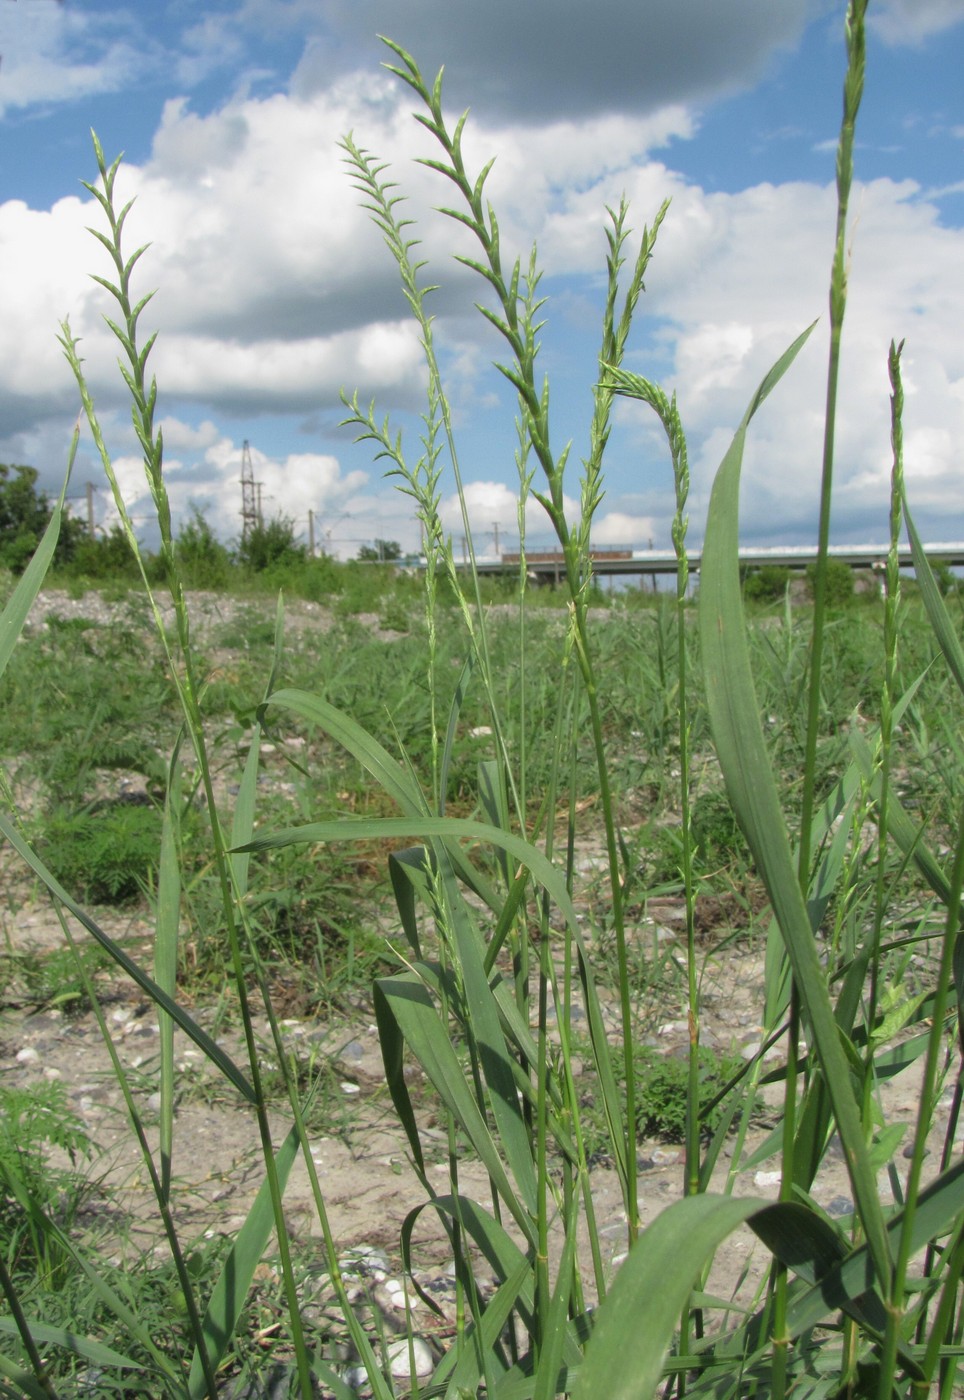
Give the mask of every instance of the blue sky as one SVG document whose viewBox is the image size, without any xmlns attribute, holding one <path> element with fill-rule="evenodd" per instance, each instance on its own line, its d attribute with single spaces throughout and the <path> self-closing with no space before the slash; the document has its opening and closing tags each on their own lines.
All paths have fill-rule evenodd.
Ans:
<svg viewBox="0 0 964 1400">
<path fill-rule="evenodd" d="M 110 157 L 124 150 L 123 196 L 135 196 L 130 246 L 149 241 L 139 287 L 159 289 L 143 323 L 160 331 L 154 355 L 170 491 L 179 514 L 199 505 L 225 539 L 239 533 L 241 442 L 250 440 L 266 513 L 290 515 L 304 535 L 313 510 L 318 540 L 345 556 L 376 536 L 417 543 L 411 509 L 341 422 L 340 388 L 392 415 L 414 456 L 425 375 L 391 260 L 358 204 L 336 143 L 347 132 L 393 166 L 430 259 L 439 337 L 479 550 L 515 532 L 514 402 L 491 363 L 502 349 L 472 304 L 485 290 L 451 255 L 469 250 L 462 232 L 433 211 L 450 193 L 415 160 L 432 152 L 430 139 L 411 117 L 412 95 L 382 69 L 381 31 L 400 41 L 431 74 L 444 61 L 447 110 L 471 109 L 465 149 L 474 168 L 497 157 L 489 185 L 507 252 L 526 258 L 535 240 L 548 296 L 541 360 L 551 382 L 556 452 L 573 439 L 569 493 L 575 502 L 588 428 L 603 289 L 605 207 L 626 194 L 637 231 L 670 196 L 627 364 L 678 394 L 691 449 L 691 538 L 699 541 L 713 473 L 758 379 L 805 324 L 823 318 L 805 352 L 758 419 L 746 465 L 742 526 L 745 542 L 806 542 L 814 538 L 826 352 L 826 290 L 833 235 L 835 150 L 843 75 L 843 4 L 828 0 L 512 0 L 214 0 L 144 0 L 131 5 L 61 0 L 0 0 L 0 462 L 29 462 L 57 489 L 78 399 L 55 338 L 63 316 L 82 338 L 91 384 L 134 514 L 152 540 L 148 503 L 104 314 L 110 307 L 88 273 L 109 271 L 86 227 L 97 215 L 79 181 L 95 176 L 88 129 L 96 128 Z M 925 538 L 964 540 L 961 458 L 964 419 L 964 0 L 871 0 L 867 85 L 858 131 L 851 296 L 845 335 L 834 538 L 868 543 L 885 537 L 890 462 L 886 357 L 890 337 L 906 337 L 906 457 L 911 496 Z M 611 444 L 597 542 L 668 545 L 673 496 L 665 449 L 654 421 L 622 402 Z M 111 521 L 97 462 L 85 443 L 75 480 L 96 482 L 99 521 Z M 443 505 L 454 535 L 462 530 L 448 478 Z M 534 506 L 529 538 L 548 534 Z"/>
</svg>

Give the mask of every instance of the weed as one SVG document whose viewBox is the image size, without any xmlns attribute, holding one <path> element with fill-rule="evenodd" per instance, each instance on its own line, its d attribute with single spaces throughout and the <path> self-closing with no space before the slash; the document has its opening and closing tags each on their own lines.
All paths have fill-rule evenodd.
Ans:
<svg viewBox="0 0 964 1400">
<path fill-rule="evenodd" d="M 124 904 L 143 894 L 157 866 L 162 816 L 152 804 L 119 801 L 99 804 L 80 813 L 56 812 L 46 821 L 39 845 L 52 872 L 68 890 L 82 900 L 99 904 Z"/>
<path fill-rule="evenodd" d="M 656 1137 L 665 1142 L 684 1142 L 689 1104 L 689 1069 L 686 1059 L 660 1053 L 650 1046 L 639 1046 L 636 1057 L 636 1074 L 639 1087 L 637 1106 L 637 1124 L 640 1137 Z M 698 1056 L 699 1070 L 698 1077 L 699 1091 L 697 1116 L 702 1136 L 710 1136 L 720 1124 L 726 1107 L 718 1098 L 732 1078 L 746 1066 L 736 1056 L 719 1056 L 710 1048 L 701 1045 Z"/>
<path fill-rule="evenodd" d="M 60 1233 L 69 1233 L 90 1189 L 75 1169 L 78 1159 L 92 1157 L 92 1146 L 82 1121 L 70 1110 L 63 1085 L 57 1081 L 47 1081 L 23 1088 L 0 1084 L 0 1238 L 7 1268 L 12 1276 L 33 1274 L 43 1289 L 54 1290 L 62 1288 L 71 1264 L 61 1242 Z M 53 1165 L 47 1153 L 56 1149 L 69 1157 L 70 1169 Z"/>
<path fill-rule="evenodd" d="M 112 965 L 109 956 L 94 943 L 74 948 L 58 947 L 48 951 L 10 951 L 0 964 L 10 971 L 10 977 L 0 1005 L 26 1005 L 40 1009 L 58 1009 L 70 1016 L 82 1015 L 91 1008 L 87 988 L 89 981 Z"/>
<path fill-rule="evenodd" d="M 692 812 L 692 830 L 696 853 L 704 869 L 709 870 L 721 867 L 745 866 L 749 858 L 749 850 L 726 794 L 721 791 L 702 793 L 695 799 Z"/>
</svg>

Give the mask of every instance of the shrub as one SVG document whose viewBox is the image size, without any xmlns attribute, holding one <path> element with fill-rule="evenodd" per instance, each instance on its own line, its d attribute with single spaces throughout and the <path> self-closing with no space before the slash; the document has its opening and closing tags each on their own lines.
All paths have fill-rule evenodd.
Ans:
<svg viewBox="0 0 964 1400">
<path fill-rule="evenodd" d="M 70 575 L 98 580 L 119 578 L 133 581 L 139 577 L 138 565 L 124 531 L 120 524 L 115 524 L 107 531 L 93 538 L 85 535 L 79 540 L 72 554 L 69 564 Z"/>
<path fill-rule="evenodd" d="M 765 565 L 757 569 L 750 570 L 745 579 L 744 586 L 744 596 L 747 600 L 761 602 L 773 602 L 783 600 L 792 575 L 790 569 L 782 566 L 772 565 Z"/>
<path fill-rule="evenodd" d="M 227 586 L 231 578 L 232 566 L 229 552 L 225 546 L 218 541 L 202 512 L 195 505 L 190 517 L 181 527 L 175 546 L 176 559 L 186 585 L 193 588 L 219 589 Z"/>
<path fill-rule="evenodd" d="M 255 525 L 246 532 L 238 545 L 237 556 L 239 563 L 248 570 L 255 573 L 263 572 L 273 565 L 303 560 L 305 556 L 305 548 L 296 542 L 293 519 L 283 516 L 278 516 L 267 522 Z"/>
<path fill-rule="evenodd" d="M 826 559 L 825 578 L 825 597 L 827 605 L 831 607 L 841 607 L 846 605 L 854 596 L 854 577 L 852 568 L 841 560 L 830 557 Z M 809 564 L 806 571 L 811 597 L 815 596 L 816 564 Z"/>
<path fill-rule="evenodd" d="M 358 560 L 364 562 L 391 562 L 398 561 L 402 556 L 401 546 L 397 541 L 376 538 L 373 545 L 364 544 L 360 547 L 357 556 Z"/>
</svg>

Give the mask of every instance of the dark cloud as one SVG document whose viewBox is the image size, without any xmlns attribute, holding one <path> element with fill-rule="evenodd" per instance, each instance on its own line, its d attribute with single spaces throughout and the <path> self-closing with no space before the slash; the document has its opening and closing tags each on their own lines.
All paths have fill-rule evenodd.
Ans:
<svg viewBox="0 0 964 1400">
<path fill-rule="evenodd" d="M 608 0 L 593 5 L 581 0 L 490 0 L 483 4 L 449 0 L 333 0 L 325 12 L 333 35 L 353 44 L 355 59 L 366 53 L 391 58 L 373 37 L 385 33 L 415 56 L 427 78 L 445 63 L 448 100 L 492 115 L 516 119 L 653 111 L 669 103 L 706 100 L 755 82 L 780 48 L 794 48 L 808 20 L 830 8 L 826 0 L 670 0 Z M 321 39 L 306 55 L 297 77 L 303 90 L 331 82 L 332 45 Z"/>
<path fill-rule="evenodd" d="M 177 329 L 231 340 L 247 345 L 275 339 L 286 340 L 333 335 L 362 328 L 376 321 L 410 319 L 410 309 L 401 290 L 397 270 L 386 253 L 385 268 L 374 269 L 363 284 L 346 278 L 342 285 L 331 279 L 284 280 L 279 276 L 277 286 L 212 308 L 206 305 L 195 316 L 185 303 L 178 308 Z M 465 285 L 474 290 L 472 275 L 457 267 L 446 285 L 433 293 L 427 306 L 435 317 L 465 313 Z"/>
</svg>

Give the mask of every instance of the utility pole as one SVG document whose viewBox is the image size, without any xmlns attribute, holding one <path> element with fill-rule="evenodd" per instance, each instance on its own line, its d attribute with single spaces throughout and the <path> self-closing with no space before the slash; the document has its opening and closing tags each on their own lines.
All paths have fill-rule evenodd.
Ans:
<svg viewBox="0 0 964 1400">
<path fill-rule="evenodd" d="M 95 535 L 94 494 L 94 487 L 92 482 L 88 481 L 86 485 L 87 516 L 88 534 L 90 539 L 94 541 Z"/>
<path fill-rule="evenodd" d="M 309 508 L 308 515 L 309 551 L 309 557 L 314 558 L 315 552 L 314 511 Z"/>
<path fill-rule="evenodd" d="M 495 521 L 493 523 L 494 549 L 497 556 L 499 553 L 499 534 L 500 526 L 499 522 Z"/>
</svg>

